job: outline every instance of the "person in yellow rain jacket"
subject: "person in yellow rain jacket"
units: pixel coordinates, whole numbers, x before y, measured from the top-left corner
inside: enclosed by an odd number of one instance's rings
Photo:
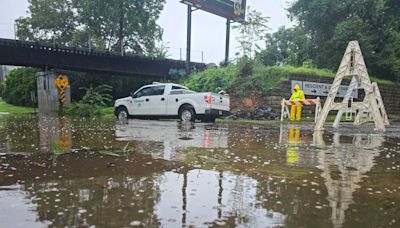
[[[300,159],[300,147],[301,143],[300,136],[300,128],[289,128],[289,135],[287,153],[287,164],[290,165],[297,165]]]
[[[290,120],[293,121],[296,119],[298,121],[302,120],[301,119],[302,105],[292,105],[290,115]],[[305,98],[304,91],[301,90],[299,85],[297,83],[294,88],[294,92],[293,92],[291,97],[290,98],[291,101],[294,101],[305,100]]]

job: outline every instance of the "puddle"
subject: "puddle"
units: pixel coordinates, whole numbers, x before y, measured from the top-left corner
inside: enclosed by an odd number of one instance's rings
[[[366,132],[353,134],[349,131],[313,133],[311,125],[305,124],[292,125],[275,123],[266,125],[192,124],[183,124],[173,121],[129,120],[127,124],[119,124],[112,120],[94,119],[79,119],[0,115],[0,227],[63,227],[125,227],[129,226],[156,227],[371,227],[398,227],[400,222],[400,134],[394,127],[385,134]]]

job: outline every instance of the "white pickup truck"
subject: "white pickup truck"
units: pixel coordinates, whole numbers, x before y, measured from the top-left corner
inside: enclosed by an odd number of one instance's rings
[[[220,94],[215,94],[210,92],[198,93],[190,90],[182,85],[171,83],[152,83],[154,84],[144,86],[139,89],[129,97],[118,99],[115,101],[114,108],[114,112],[118,119],[131,117],[146,118],[179,118],[183,121],[194,121],[198,119],[204,122],[214,122],[217,116],[227,115],[230,110],[230,101],[228,95]]]

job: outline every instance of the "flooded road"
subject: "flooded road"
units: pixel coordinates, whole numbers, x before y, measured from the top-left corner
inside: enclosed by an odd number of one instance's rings
[[[117,123],[113,120],[53,118],[48,117],[0,115],[0,227],[225,227],[400,227],[400,131],[391,128],[386,134],[337,132],[328,130],[319,134],[314,134],[312,124],[286,124],[274,123],[262,125],[242,124],[183,124],[173,121],[130,120],[127,124]]]

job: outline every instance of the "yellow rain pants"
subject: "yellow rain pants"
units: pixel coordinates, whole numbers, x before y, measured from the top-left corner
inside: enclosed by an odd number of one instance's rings
[[[302,105],[292,105],[291,107],[290,116],[290,120],[293,121],[296,119],[298,121],[302,120],[301,119],[302,107]]]

